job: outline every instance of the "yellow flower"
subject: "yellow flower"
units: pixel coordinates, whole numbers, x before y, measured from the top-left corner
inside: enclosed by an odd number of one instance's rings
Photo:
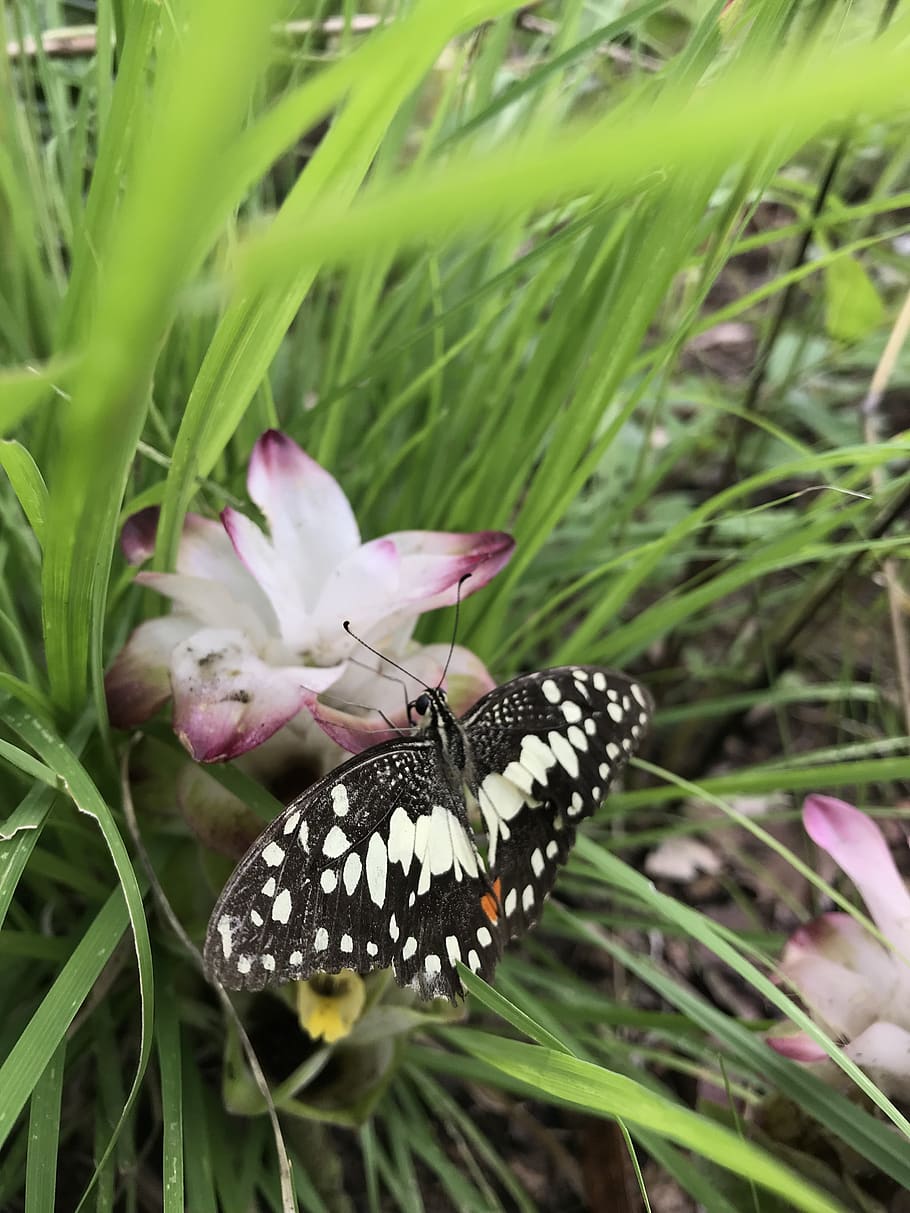
[[[337,974],[320,974],[308,980],[297,984],[297,1011],[300,1024],[313,1039],[322,1039],[331,1044],[347,1036],[359,1018],[365,1004],[365,989],[363,981],[357,973],[349,970],[343,970]]]

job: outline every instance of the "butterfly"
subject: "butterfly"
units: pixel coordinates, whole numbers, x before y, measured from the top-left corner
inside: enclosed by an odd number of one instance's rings
[[[533,926],[572,847],[578,823],[597,809],[643,736],[651,715],[651,696],[633,678],[596,666],[566,666],[519,676],[486,694],[460,719],[454,715],[441,688],[427,688],[408,707],[415,731],[360,752],[304,791],[261,834],[230,877],[212,913],[203,952],[207,973],[226,987],[252,990],[325,972],[392,968],[396,981],[426,999],[464,994],[456,961],[490,981],[506,944]]]

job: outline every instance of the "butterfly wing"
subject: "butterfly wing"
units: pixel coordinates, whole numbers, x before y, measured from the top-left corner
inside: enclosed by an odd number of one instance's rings
[[[487,859],[491,877],[499,890],[507,937],[519,936],[537,921],[560,867],[565,863],[575,837],[576,823],[595,812],[643,736],[653,710],[649,693],[631,677],[605,669],[581,666],[556,668],[522,676],[493,690],[476,704],[462,720],[472,750],[479,805],[487,833]]]
[[[268,984],[305,978],[315,973],[392,967],[399,984],[414,987],[423,998],[452,997],[463,992],[454,963],[459,959],[490,979],[503,946],[499,932],[491,930],[489,881],[456,791],[446,783],[433,739],[419,737],[390,741],[354,757],[304,792],[257,839],[226,884],[211,917],[203,955],[208,973],[229,988],[259,989]]]

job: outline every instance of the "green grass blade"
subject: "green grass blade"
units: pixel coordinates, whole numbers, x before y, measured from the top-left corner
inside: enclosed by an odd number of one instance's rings
[[[753,1181],[786,1198],[794,1207],[816,1213],[844,1213],[844,1206],[822,1194],[757,1147],[711,1121],[658,1096],[636,1082],[585,1061],[555,1051],[478,1032],[464,1033],[460,1044],[468,1052],[547,1095],[554,1095],[593,1114],[617,1117],[633,1129],[639,1125]]]
[[[15,1122],[63,1039],[67,1029],[86,998],[129,924],[129,918],[122,890],[116,889],[91,924],[11,1051],[0,1067],[0,1149],[7,1140]]]
[[[32,1093],[29,1120],[29,1139],[26,1181],[25,1213],[53,1213],[55,1202],[62,1090],[66,1049],[66,1040],[62,1039],[58,1045]]]

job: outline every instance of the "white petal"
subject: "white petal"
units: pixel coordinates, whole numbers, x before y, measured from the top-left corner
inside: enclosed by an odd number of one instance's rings
[[[221,585],[199,578],[180,574],[146,571],[138,574],[135,579],[136,583],[147,587],[171,599],[181,613],[197,621],[197,625],[242,630],[261,642],[265,640],[268,634],[261,619],[250,606],[235,601]]]
[[[222,522],[188,513],[185,518],[178,549],[176,568],[178,573],[217,583],[225,588],[235,602],[252,608],[270,634],[278,635],[278,623],[268,598],[238,557]]]
[[[316,670],[303,667],[271,667],[261,660],[249,640],[242,632],[220,629],[200,630],[176,648],[171,659],[171,680],[174,697],[174,729],[190,753],[199,761],[220,761],[230,759],[260,744],[300,711],[307,685],[327,686],[342,673],[341,668]]]
[[[280,559],[295,568],[301,586],[309,587],[314,597],[334,567],[360,544],[359,530],[353,512],[344,492],[333,477],[284,434],[272,430],[265,432],[255,445],[250,461],[247,484],[250,495],[267,520],[273,546]]]
[[[169,675],[171,657],[175,648],[199,628],[195,622],[179,615],[170,615],[146,621],[134,630],[126,645],[117,656],[105,677],[105,689],[111,722],[117,728],[131,728],[146,721],[170,698],[171,690]]]

